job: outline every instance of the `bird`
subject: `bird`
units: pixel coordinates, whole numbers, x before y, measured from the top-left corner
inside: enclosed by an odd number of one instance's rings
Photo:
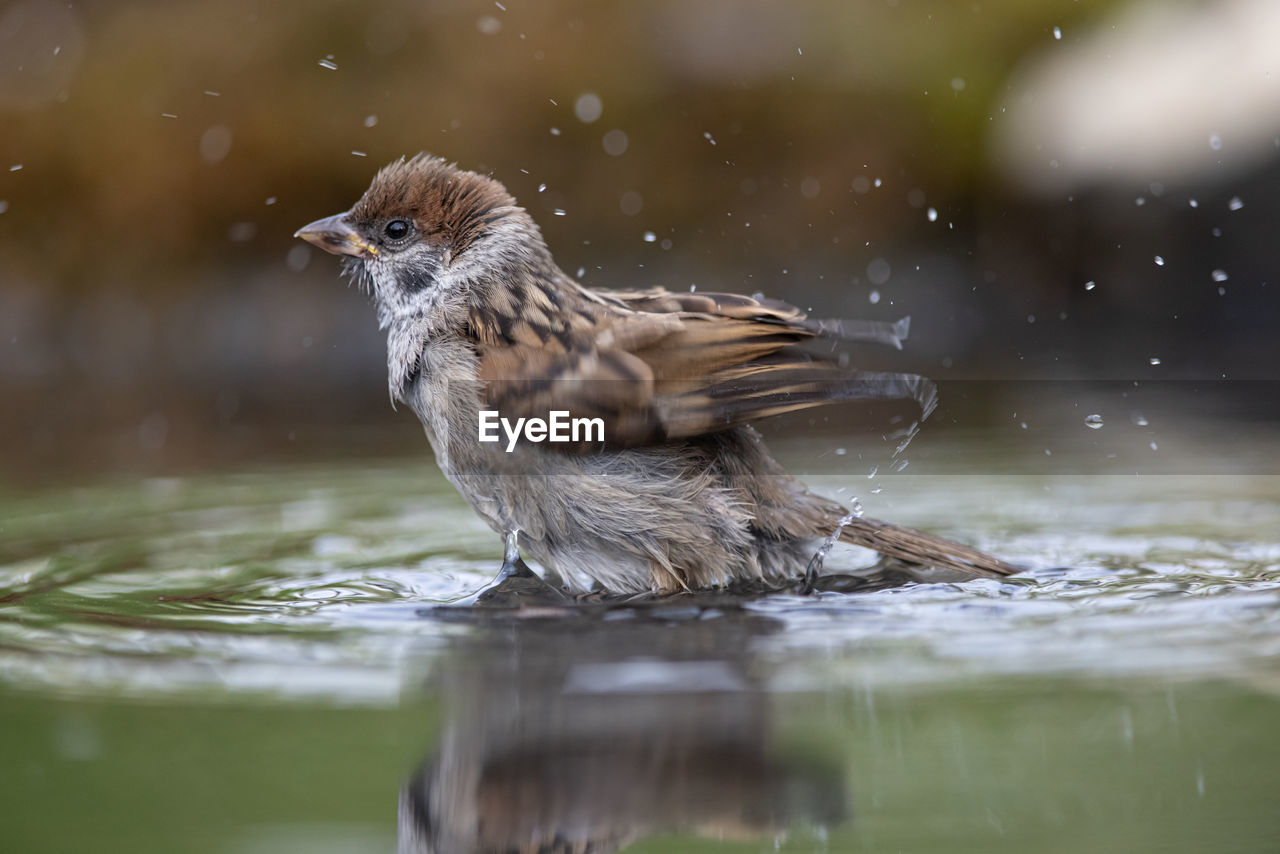
[[[909,567],[941,569],[965,577],[1013,575],[1016,568],[975,548],[901,525],[870,519],[812,491],[775,461],[752,422],[843,400],[908,399],[926,416],[937,398],[933,383],[918,375],[860,372],[813,344],[831,340],[876,341],[900,347],[905,324],[812,319],[793,305],[759,295],[672,291],[659,287],[631,291],[588,288],[559,268],[533,218],[499,181],[424,152],[386,164],[350,210],[309,223],[294,235],[344,260],[344,272],[372,297],[380,329],[386,333],[389,396],[418,416],[441,470],[471,507],[505,542],[500,579],[531,576],[523,554],[541,563],[545,583],[569,594],[663,595],[730,588],[739,583],[812,588],[826,553],[836,541],[862,546]],[[566,429],[555,439],[555,412],[584,428],[575,434]]]

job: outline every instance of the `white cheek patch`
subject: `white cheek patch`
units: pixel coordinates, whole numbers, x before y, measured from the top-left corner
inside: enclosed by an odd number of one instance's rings
[[[375,258],[365,262],[374,284],[374,293],[377,301],[380,324],[384,327],[396,319],[422,314],[440,302],[442,292],[447,289],[448,279],[439,250],[424,244],[418,244],[397,252],[384,252]]]
[[[397,320],[430,317],[432,313],[477,282],[486,280],[504,268],[524,268],[547,253],[536,226],[523,214],[500,219],[491,224],[487,232],[456,255],[449,249],[420,242],[399,251],[386,251],[364,262],[374,285],[380,326],[386,328]]]

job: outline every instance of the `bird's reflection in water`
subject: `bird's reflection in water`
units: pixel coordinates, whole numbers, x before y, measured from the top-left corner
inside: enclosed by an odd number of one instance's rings
[[[724,839],[773,839],[795,826],[825,827],[842,819],[848,806],[840,767],[787,759],[777,748],[770,697],[750,665],[754,639],[775,629],[775,621],[738,613],[689,608],[579,614],[558,619],[506,620],[484,624],[446,656],[432,686],[447,699],[446,721],[436,749],[400,791],[399,852],[594,854],[617,851],[654,834],[685,834]]]

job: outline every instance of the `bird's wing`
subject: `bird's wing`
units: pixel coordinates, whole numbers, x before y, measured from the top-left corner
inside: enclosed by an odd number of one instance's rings
[[[623,292],[560,291],[549,297],[540,290],[516,302],[521,310],[502,317],[490,302],[472,312],[471,325],[481,359],[479,374],[486,388],[486,403],[508,417],[544,417],[552,410],[568,411],[571,417],[602,418],[610,445],[634,446],[707,434],[770,416],[842,400],[913,399],[926,414],[933,407],[934,385],[915,375],[859,372],[801,346],[818,338],[898,341],[905,324],[853,324],[810,320],[801,310],[781,302],[730,294],[673,294],[665,291]]]

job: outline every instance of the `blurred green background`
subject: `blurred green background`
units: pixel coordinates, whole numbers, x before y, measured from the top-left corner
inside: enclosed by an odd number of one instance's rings
[[[500,178],[533,213],[563,269],[597,287],[659,285],[768,292],[827,316],[913,317],[913,337],[897,366],[949,380],[1275,380],[1276,256],[1280,129],[1280,18],[1266,0],[1125,3],[1112,0],[952,0],[555,2],[118,2],[22,0],[0,7],[0,388],[0,472],[19,479],[91,471],[187,470],[268,456],[379,453],[421,446],[416,424],[387,410],[381,338],[363,297],[337,279],[337,264],[290,237],[302,223],[348,208],[383,162],[424,149]]]

